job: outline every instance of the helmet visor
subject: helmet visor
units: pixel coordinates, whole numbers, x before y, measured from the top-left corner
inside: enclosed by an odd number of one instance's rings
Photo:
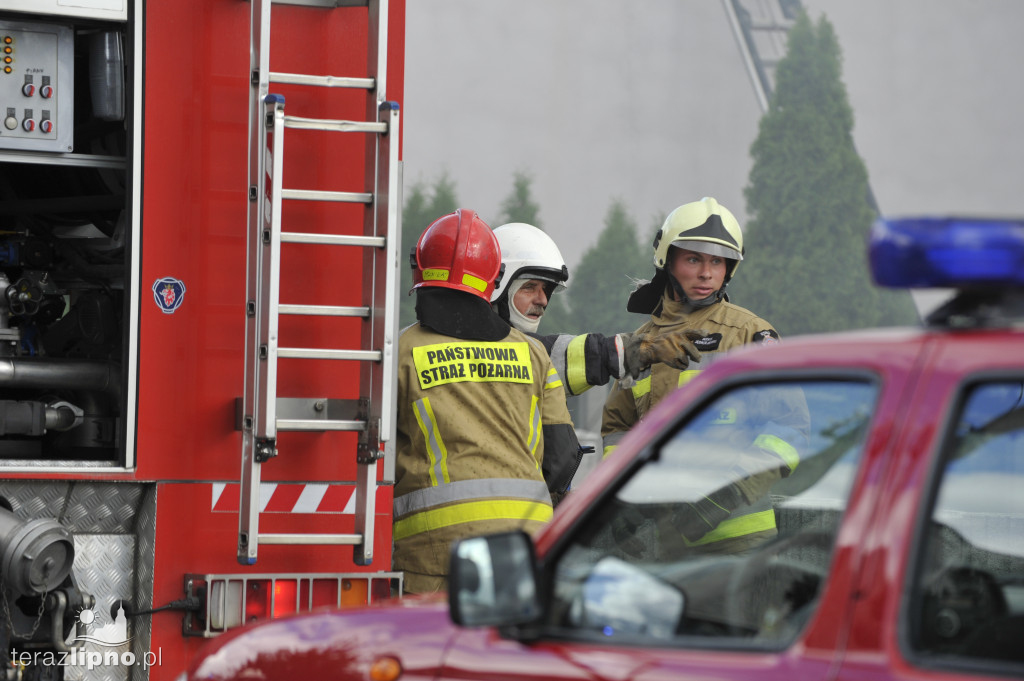
[[[683,249],[715,256],[736,260],[743,260],[742,254],[733,248],[719,244],[701,240],[684,239],[671,242],[671,246]]]
[[[568,272],[564,264],[561,271],[550,268],[542,267],[524,267],[515,272],[513,279],[536,279],[554,284],[559,288],[565,288],[568,277]]]

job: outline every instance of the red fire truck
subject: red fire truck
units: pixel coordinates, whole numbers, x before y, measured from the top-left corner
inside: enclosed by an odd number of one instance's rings
[[[416,596],[362,608],[301,614],[239,628],[214,639],[187,671],[189,681],[286,681],[294,677],[356,681],[526,681],[801,680],[958,681],[1024,677],[1024,280],[1024,220],[925,219],[890,220],[877,224],[870,253],[877,281],[890,287],[961,287],[961,293],[931,315],[925,328],[880,329],[792,338],[768,347],[747,347],[725,355],[658,405],[557,509],[552,522],[531,538],[518,531],[464,539],[453,546],[448,595]],[[780,458],[762,452],[758,442],[774,437],[787,443],[787,477],[779,477]],[[711,503],[724,503],[736,513],[715,516]]]
[[[394,355],[400,226],[400,115],[404,70],[405,0],[5,0],[0,6],[0,529],[1,654],[9,679],[163,679],[181,671],[204,640],[253,619],[327,606],[367,604],[401,591],[401,575],[390,571]]]

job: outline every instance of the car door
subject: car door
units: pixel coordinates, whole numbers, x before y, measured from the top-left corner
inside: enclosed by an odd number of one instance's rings
[[[912,680],[1024,678],[1024,367],[1024,334],[993,331],[973,334],[956,333],[940,338],[909,415],[906,432],[892,454],[901,464],[892,469],[876,524],[864,541],[874,555],[863,571],[846,658],[842,663],[839,679],[864,678]]]
[[[675,425],[652,440],[637,465],[587,511],[541,563],[539,581],[546,605],[542,623],[499,632],[493,628],[460,629],[446,655],[440,679],[613,679],[744,678],[756,673],[759,681],[828,678],[844,633],[856,566],[861,559],[859,536],[877,504],[880,457],[899,420],[905,373],[863,369],[822,369],[727,380],[680,415]],[[710,503],[731,506],[726,518],[710,518],[706,528],[699,527]]]

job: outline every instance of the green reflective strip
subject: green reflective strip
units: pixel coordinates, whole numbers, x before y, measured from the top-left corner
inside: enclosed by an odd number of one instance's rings
[[[697,375],[701,373],[701,370],[693,370],[689,369],[681,372],[678,378],[678,386],[682,386],[693,380]]]
[[[535,395],[531,397],[530,418],[529,449],[535,461],[536,467],[539,468],[539,462],[537,458],[537,450],[542,434],[542,427],[541,414],[538,408],[538,397]]]
[[[427,454],[430,460],[429,476],[432,485],[438,485],[438,477],[445,482],[450,481],[447,465],[447,451],[440,434],[437,429],[437,424],[428,398],[423,398],[414,402],[414,412],[425,442]]]
[[[481,292],[485,291],[487,287],[487,282],[479,278],[464,272],[462,283]]]
[[[570,341],[566,350],[566,363],[565,372],[570,392],[574,394],[580,394],[586,391],[589,386],[586,376],[586,361],[585,350],[587,334],[576,336]]]
[[[553,366],[548,372],[545,383],[545,389],[562,388],[563,384],[556,370]]]
[[[754,445],[778,455],[785,463],[792,473],[797,467],[800,460],[799,455],[795,447],[777,436],[765,434],[760,434],[754,441]]]
[[[615,431],[603,437],[603,458],[605,458],[611,454],[613,450],[617,447],[619,442],[624,438],[627,433],[626,431]]]
[[[414,535],[463,523],[491,520],[506,520],[548,522],[552,516],[552,506],[546,503],[515,500],[489,500],[463,503],[423,512],[394,522],[393,527],[393,540],[397,541]]]
[[[637,381],[631,389],[634,400],[638,400],[643,396],[651,392],[651,376],[649,375],[644,378]]]
[[[774,510],[769,509],[764,511],[756,512],[733,518],[728,518],[703,537],[695,542],[686,541],[687,546],[698,546],[768,530],[772,530],[776,527]]]

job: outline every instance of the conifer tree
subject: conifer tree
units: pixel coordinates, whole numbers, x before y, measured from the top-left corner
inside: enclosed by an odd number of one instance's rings
[[[516,222],[529,224],[539,229],[544,230],[540,217],[540,208],[532,196],[532,176],[524,171],[515,172],[512,190],[502,203],[499,220],[492,226],[496,228],[504,224]],[[539,333],[550,334],[563,332],[570,324],[564,291],[560,291],[550,298],[540,326]]]
[[[499,218],[494,227],[513,222],[526,223],[544,229],[540,223],[540,207],[533,198],[531,189],[532,179],[528,172],[520,171],[515,173],[513,190],[507,198],[503,201]]]
[[[610,207],[604,221],[605,226],[596,243],[584,254],[579,265],[571,272],[567,294],[570,310],[570,328],[558,329],[548,328],[548,333],[556,331],[573,333],[594,332],[609,335],[620,332],[633,330],[643,323],[645,317],[626,312],[626,302],[636,279],[652,276],[653,270],[650,259],[639,245],[636,223],[627,213],[622,201],[614,201]]]
[[[841,76],[841,52],[833,27],[824,16],[814,25],[803,12],[789,33],[787,55],[777,66],[775,87],[769,109],[760,122],[759,133],[751,148],[753,165],[745,192],[750,219],[745,228],[746,256],[728,290],[733,301],[770,321],[784,335],[916,323],[918,318],[909,292],[892,292],[874,286],[867,265],[866,237],[876,216],[870,197],[866,167],[854,148],[852,133],[854,117]]]

